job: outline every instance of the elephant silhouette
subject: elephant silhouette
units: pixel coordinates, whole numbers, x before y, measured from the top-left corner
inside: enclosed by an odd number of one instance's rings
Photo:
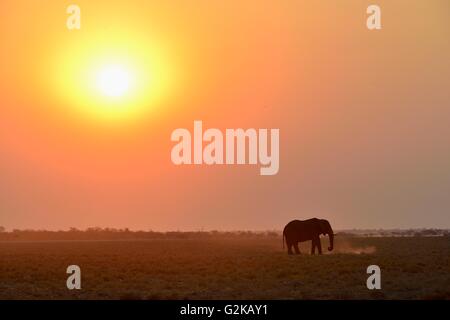
[[[286,225],[283,231],[283,250],[285,241],[288,249],[288,254],[293,254],[292,247],[294,247],[296,254],[301,254],[297,243],[312,240],[311,254],[314,255],[316,246],[319,254],[322,254],[322,250],[320,238],[321,234],[329,236],[329,244],[328,250],[332,252],[334,243],[334,233],[329,222],[324,219],[313,218],[306,220],[293,220]]]

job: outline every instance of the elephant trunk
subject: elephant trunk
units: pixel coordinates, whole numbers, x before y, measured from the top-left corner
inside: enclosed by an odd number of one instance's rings
[[[330,245],[328,248],[329,251],[332,251],[334,247],[334,235],[333,231],[332,231],[328,233]]]

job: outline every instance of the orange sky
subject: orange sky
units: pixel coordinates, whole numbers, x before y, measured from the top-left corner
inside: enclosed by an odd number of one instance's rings
[[[82,29],[77,31],[66,30],[66,1],[5,0],[0,3],[0,224],[8,228],[38,228],[53,229],[94,226],[162,230],[233,229],[280,229],[291,219],[317,216],[329,219],[336,228],[450,227],[450,150],[448,146],[450,110],[449,80],[450,76],[450,7],[448,1],[376,1],[382,8],[382,31],[369,31],[365,26],[366,8],[372,1],[291,1],[179,1],[75,1],[82,9]],[[202,120],[206,128],[280,128],[280,172],[274,176],[260,176],[258,168],[250,166],[174,166],[170,159],[172,130],[183,127],[192,130],[193,120]],[[127,111],[115,117],[106,116],[109,101],[87,94],[81,75],[112,57],[126,61],[142,74],[139,96],[120,105]]]

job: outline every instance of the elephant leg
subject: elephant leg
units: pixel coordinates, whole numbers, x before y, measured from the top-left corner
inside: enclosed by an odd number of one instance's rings
[[[314,239],[312,240],[311,249],[311,255],[315,255],[315,250],[316,244]]]
[[[288,254],[291,255],[293,254],[292,249],[293,244],[291,242],[287,242]]]
[[[298,243],[299,242],[295,243],[294,247],[295,251],[296,254],[300,254],[299,245],[298,247]]]
[[[322,251],[321,242],[320,238],[318,237],[316,241],[316,244],[318,248],[318,251],[319,255],[322,255]]]

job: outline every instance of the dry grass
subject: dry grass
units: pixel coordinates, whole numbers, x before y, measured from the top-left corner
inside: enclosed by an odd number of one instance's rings
[[[336,238],[336,249],[334,253],[317,256],[309,256],[309,243],[302,247],[303,255],[289,256],[281,249],[281,239],[276,237],[266,237],[259,239],[225,239],[122,241],[24,242],[0,242],[0,299],[7,299],[450,299],[450,241],[448,237],[421,238]],[[78,264],[82,270],[82,291],[70,291],[66,289],[66,267],[72,264]],[[378,264],[382,270],[382,291],[369,291],[366,287],[366,267],[372,264]]]

